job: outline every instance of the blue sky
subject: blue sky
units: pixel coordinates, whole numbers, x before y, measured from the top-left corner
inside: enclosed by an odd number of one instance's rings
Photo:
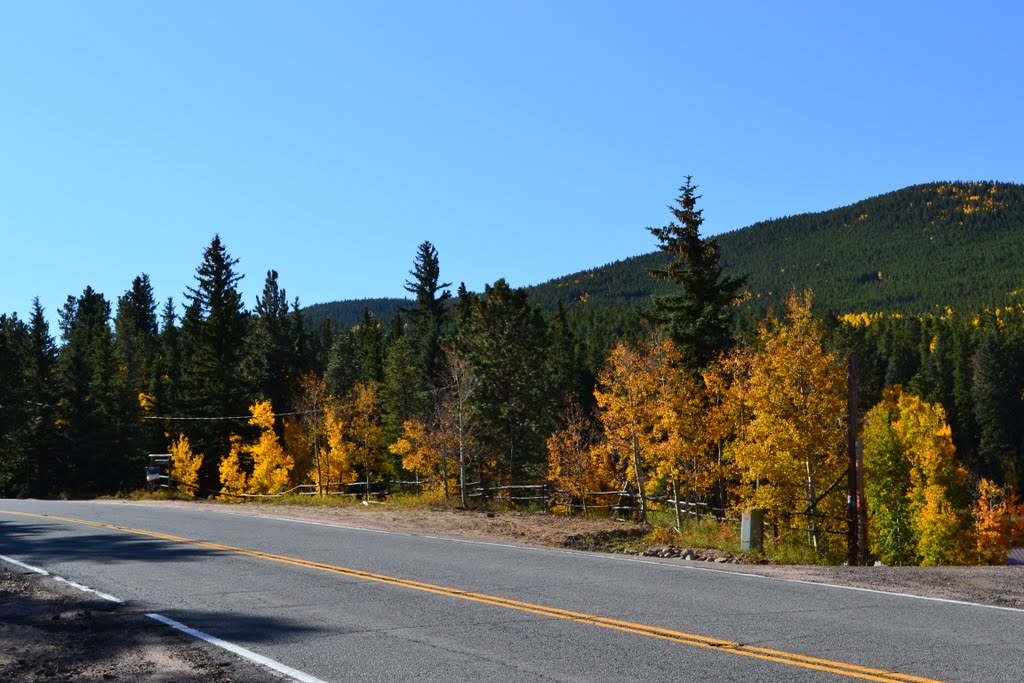
[[[65,298],[90,285],[114,303],[139,273],[148,273],[159,299],[181,299],[212,236],[218,232],[239,264],[246,304],[252,308],[268,268],[279,270],[281,284],[304,304],[351,298],[400,296],[418,244],[427,239],[437,245],[444,279],[478,290],[502,276],[518,287],[655,249],[646,226],[663,224],[685,174],[701,185],[707,235],[734,229],[768,218],[832,208],[912,184],[947,179],[1024,181],[1022,4],[1018,3],[721,2],[374,2],[64,2],[1,0],[0,5],[0,312],[26,314],[37,295],[53,321]]]

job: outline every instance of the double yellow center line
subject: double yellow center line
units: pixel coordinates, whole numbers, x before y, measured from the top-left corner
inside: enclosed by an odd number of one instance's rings
[[[821,671],[857,679],[887,683],[940,683],[935,680],[760,647],[653,626],[566,610],[438,585],[353,569],[319,562],[150,531],[93,521],[49,515],[4,510],[0,512],[102,528],[178,543],[321,571],[498,607],[664,640],[680,644],[744,656],[802,668]]]

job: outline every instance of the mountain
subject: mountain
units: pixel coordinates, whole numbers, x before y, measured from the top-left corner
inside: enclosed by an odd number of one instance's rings
[[[724,270],[729,275],[747,275],[748,307],[761,312],[793,290],[814,289],[819,313],[873,312],[917,314],[946,309],[973,310],[1002,304],[1024,293],[1024,184],[945,182],[912,186],[837,209],[764,221],[718,236]],[[651,295],[672,291],[671,283],[653,281],[648,272],[666,262],[666,254],[656,252],[558,278],[530,288],[531,298],[543,306],[553,306],[558,299],[577,309],[631,307],[644,303]]]
[[[337,328],[347,327],[351,328],[358,324],[362,317],[364,310],[368,308],[378,320],[385,321],[400,309],[408,309],[414,307],[415,302],[409,299],[389,298],[346,300],[311,305],[303,309],[303,313],[309,325],[319,327],[325,319],[330,319]]]
[[[747,276],[747,313],[758,316],[795,290],[813,289],[818,313],[881,312],[919,314],[945,310],[974,311],[1024,297],[1024,185],[993,182],[938,182],[912,186],[836,209],[763,221],[718,236],[725,274]],[[578,331],[620,332],[637,329],[638,309],[653,296],[673,291],[674,284],[652,279],[649,271],[666,263],[666,254],[654,252],[561,277],[528,288],[531,299],[543,308],[552,310],[560,299]],[[367,305],[382,320],[411,302],[400,299],[375,299],[318,304],[305,310],[312,321],[328,317],[347,325],[355,325]]]

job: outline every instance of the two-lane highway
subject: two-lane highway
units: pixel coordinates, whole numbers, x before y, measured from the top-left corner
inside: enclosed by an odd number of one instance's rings
[[[0,501],[0,554],[125,600],[126,608],[153,612],[321,680],[624,681],[690,679],[713,681],[1017,681],[1024,675],[1024,612],[782,581],[688,564],[357,529],[338,525],[252,516],[216,507],[174,508],[128,504],[26,501]]]

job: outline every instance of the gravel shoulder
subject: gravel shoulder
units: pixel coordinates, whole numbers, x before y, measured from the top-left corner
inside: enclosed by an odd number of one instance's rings
[[[711,549],[694,549],[694,560],[672,557],[679,549],[641,547],[643,530],[635,525],[612,521],[512,512],[492,513],[420,508],[394,508],[383,505],[329,507],[173,501],[148,501],[142,504],[172,507],[208,507],[211,512],[284,517],[382,530],[586,550],[624,552],[653,556],[670,563],[700,563],[715,570],[745,572],[782,579],[813,582],[1011,608],[1024,609],[1024,567],[839,567],[745,564],[743,556],[733,557]],[[274,673],[159,624],[130,607],[100,600],[43,576],[0,562],[0,681],[114,681],[247,683],[277,678]],[[133,505],[123,501],[106,501],[113,505]]]

